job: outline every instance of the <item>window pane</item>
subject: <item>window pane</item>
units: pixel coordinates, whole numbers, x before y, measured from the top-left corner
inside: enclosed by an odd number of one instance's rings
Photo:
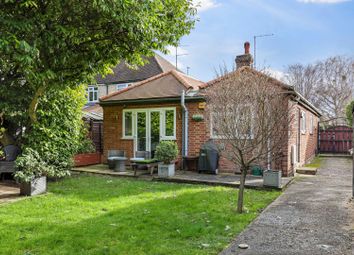
[[[140,151],[146,151],[146,113],[144,112],[138,112],[137,115],[137,150]]]
[[[151,157],[153,158],[155,154],[156,146],[159,144],[160,140],[160,112],[151,112],[151,151]]]
[[[166,110],[165,113],[165,136],[174,136],[174,110]]]
[[[124,113],[125,129],[125,134],[123,135],[128,136],[132,136],[132,126],[133,128],[132,121],[132,112],[126,112]]]
[[[93,92],[89,92],[89,101],[92,102],[93,100]]]

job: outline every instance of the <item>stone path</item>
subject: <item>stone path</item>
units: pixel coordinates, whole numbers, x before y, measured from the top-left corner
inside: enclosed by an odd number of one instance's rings
[[[247,255],[298,255],[302,254],[315,255],[329,254],[338,255],[354,255],[354,203],[351,198],[352,164],[352,160],[345,158],[324,158],[323,163],[321,168],[316,176],[304,176],[298,177],[278,199],[273,203],[244,231],[232,242],[230,246],[221,253],[223,255],[238,254]],[[246,250],[241,250],[237,245],[242,243],[246,243],[250,247]]]

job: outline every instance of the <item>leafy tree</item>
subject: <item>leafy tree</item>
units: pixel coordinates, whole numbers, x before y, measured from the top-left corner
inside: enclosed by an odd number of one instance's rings
[[[183,35],[188,34],[196,22],[194,18],[195,10],[190,0],[156,0],[152,1],[144,0],[83,0],[79,1],[65,0],[6,0],[0,2],[0,78],[1,82],[0,95],[0,108],[6,117],[21,123],[26,116],[31,124],[37,123],[38,119],[36,112],[40,100],[48,90],[72,87],[87,81],[98,73],[106,73],[121,60],[134,64],[142,64],[142,55],[151,55],[155,49],[165,52],[168,45],[175,45]]]
[[[354,101],[351,101],[346,107],[346,116],[348,124],[348,125],[352,126],[353,124],[353,115],[352,115],[353,113]]]

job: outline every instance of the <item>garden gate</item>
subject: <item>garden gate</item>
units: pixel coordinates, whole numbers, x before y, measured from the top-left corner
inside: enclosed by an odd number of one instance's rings
[[[335,126],[325,128],[320,128],[318,143],[318,153],[328,153],[345,154],[349,154],[349,151],[352,147],[352,142],[353,128],[343,125]]]

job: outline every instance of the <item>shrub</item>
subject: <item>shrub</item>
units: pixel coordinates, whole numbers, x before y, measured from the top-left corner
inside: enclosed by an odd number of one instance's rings
[[[352,120],[353,122],[352,114],[354,103],[354,101],[351,101],[346,107],[346,114],[348,125],[352,126]]]
[[[48,164],[41,158],[38,152],[32,149],[28,148],[27,148],[22,155],[17,158],[16,161],[16,166],[17,170],[14,175],[16,180],[20,182],[29,182],[38,177],[44,176],[54,176],[54,171],[55,173],[54,167]]]
[[[25,131],[22,148],[24,152],[27,147],[37,152],[41,159],[37,163],[42,161],[47,165],[52,167],[51,172],[55,175],[51,177],[62,177],[68,174],[73,164],[73,155],[77,153],[79,149],[82,145],[82,141],[87,139],[87,130],[82,119],[82,108],[85,102],[84,91],[84,86],[79,86],[73,89],[57,90],[48,90],[46,94],[41,99],[37,112],[38,122],[33,125]],[[34,153],[29,153],[33,155]]]
[[[176,143],[177,142],[169,141],[162,141],[157,145],[156,149],[155,156],[157,160],[162,161],[166,164],[170,164],[171,162],[177,158],[178,154],[178,147]]]
[[[96,151],[95,145],[94,145],[92,140],[88,138],[84,138],[81,142],[81,143],[78,148],[77,153],[77,154],[92,153]]]

